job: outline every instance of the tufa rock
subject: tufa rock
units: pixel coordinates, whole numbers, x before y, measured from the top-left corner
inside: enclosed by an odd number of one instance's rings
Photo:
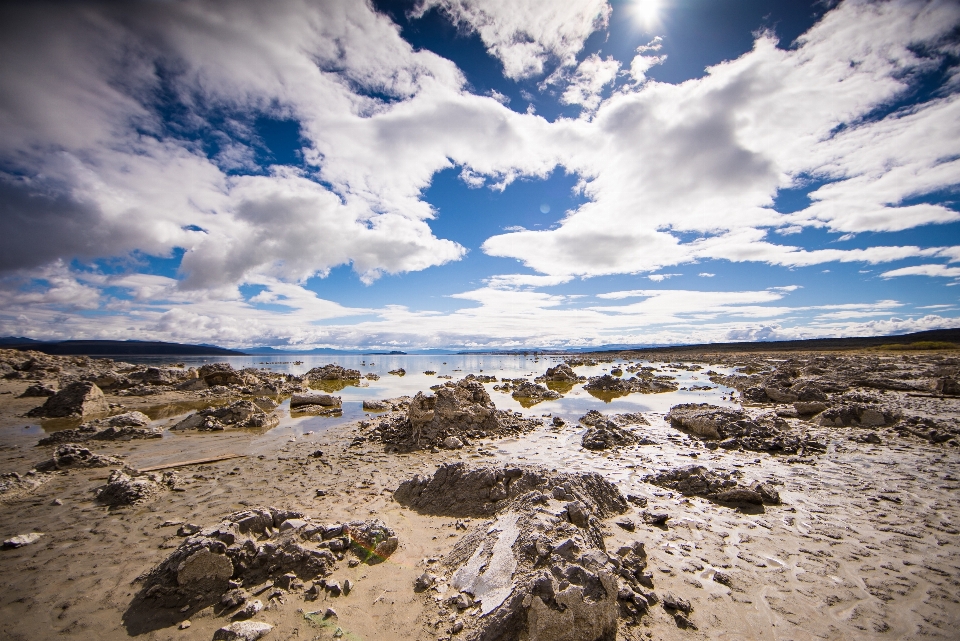
[[[107,414],[111,409],[102,391],[95,383],[85,381],[71,383],[49,398],[43,405],[28,412],[27,416],[47,418],[82,417],[98,414]]]
[[[272,630],[272,626],[268,624],[260,622],[244,621],[239,621],[217,630],[214,634],[213,641],[256,641],[264,637]]]

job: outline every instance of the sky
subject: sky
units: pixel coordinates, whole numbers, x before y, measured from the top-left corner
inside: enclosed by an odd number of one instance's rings
[[[235,347],[527,349],[884,335],[960,326],[960,2],[912,0],[371,0],[47,2],[32,0],[0,4],[0,335],[49,340],[80,339],[159,340]]]

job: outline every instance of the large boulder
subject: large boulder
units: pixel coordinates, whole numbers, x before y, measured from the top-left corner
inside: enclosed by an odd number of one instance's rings
[[[624,512],[627,504],[615,487],[597,475],[559,475],[535,468],[466,468],[458,464],[440,468],[433,478],[420,478],[405,482],[397,492],[399,501],[423,512],[455,516],[464,514],[464,509],[473,516],[494,516],[475,525],[444,559],[441,575],[418,579],[421,589],[434,589],[458,609],[480,606],[476,616],[462,618],[465,639],[522,639],[537,641],[615,640],[619,616],[629,607],[632,614],[642,614],[650,602],[630,586],[642,592],[640,580],[648,582],[643,544],[637,543],[638,554],[606,555],[600,519]],[[489,496],[505,483],[506,494],[491,512]],[[622,589],[616,575],[623,577]]]
[[[28,412],[27,416],[47,418],[83,417],[92,415],[109,413],[110,407],[101,389],[94,383],[87,381],[79,381],[69,384],[48,399],[43,405]]]
[[[175,472],[153,473],[132,476],[121,470],[113,470],[110,475],[107,484],[97,489],[96,499],[99,503],[115,507],[142,504],[156,497],[165,491],[173,489],[181,485],[182,480]]]
[[[733,423],[747,419],[746,415],[743,411],[730,409],[704,403],[702,404],[682,404],[671,407],[670,411],[665,415],[664,419],[669,421],[674,428],[683,429],[705,438],[719,439],[728,437],[726,427]]]
[[[420,392],[411,401],[408,410],[408,418],[413,429],[414,439],[420,443],[433,443],[460,432],[475,430],[488,431],[495,431],[498,426],[496,407],[482,384],[473,377],[468,376],[455,384],[449,384],[437,390],[435,395],[426,395]]]

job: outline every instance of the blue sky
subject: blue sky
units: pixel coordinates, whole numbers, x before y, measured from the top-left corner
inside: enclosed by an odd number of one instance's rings
[[[0,12],[0,334],[39,338],[152,339],[246,347],[513,348],[649,344],[890,334],[960,326],[960,91],[960,7],[947,1],[572,0],[563,4],[545,0],[287,0],[266,5],[253,2],[5,3]]]

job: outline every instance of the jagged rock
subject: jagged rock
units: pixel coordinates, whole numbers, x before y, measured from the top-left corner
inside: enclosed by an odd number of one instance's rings
[[[308,381],[315,380],[329,381],[358,380],[361,378],[360,370],[348,369],[336,364],[329,364],[322,367],[317,367],[313,368],[306,373],[303,378]]]
[[[539,382],[543,382],[548,381],[574,383],[579,381],[586,380],[586,377],[578,376],[567,363],[561,363],[553,367],[547,369],[545,374],[535,379]]]
[[[561,394],[538,384],[525,381],[515,388],[512,394],[513,398],[524,401],[530,404],[535,404],[547,400],[554,400],[562,398]]]
[[[753,489],[739,485],[729,473],[712,471],[702,466],[693,465],[663,472],[659,474],[645,476],[643,481],[677,491],[689,496],[701,496],[713,501],[736,503],[779,503],[779,495],[767,485],[762,494],[759,488]]]
[[[65,443],[58,446],[54,451],[51,459],[39,463],[35,466],[38,471],[64,470],[74,468],[93,468],[123,465],[122,458],[95,454],[89,449],[73,443]]]
[[[39,473],[31,471],[24,475],[14,472],[4,473],[0,474],[0,501],[5,501],[14,499],[31,492],[53,478],[53,474]]]
[[[412,426],[415,440],[419,442],[433,443],[439,440],[442,434],[450,435],[476,429],[493,432],[498,427],[496,408],[482,384],[469,376],[452,386],[440,388],[435,395],[424,395],[421,391],[411,400],[408,412],[408,418]]]
[[[170,429],[177,430],[195,429],[202,430],[222,430],[225,426],[240,428],[275,426],[280,420],[274,415],[269,415],[252,402],[247,400],[239,400],[225,407],[209,408],[192,414],[175,425]]]
[[[262,410],[266,412],[270,412],[276,409],[279,405],[275,399],[265,396],[261,396],[254,399],[253,402]]]
[[[478,522],[444,559],[443,569],[450,587],[457,591],[451,602],[457,608],[462,597],[465,608],[479,603],[479,616],[459,619],[464,625],[463,632],[471,639],[527,639],[531,641],[597,639],[615,639],[619,611],[617,574],[623,568],[645,568],[645,559],[633,559],[629,565],[604,553],[601,519],[625,511],[626,503],[615,487],[598,476],[552,474],[535,468],[498,470],[494,468],[465,469],[461,464],[440,467],[432,479],[415,478],[402,484],[397,494],[401,503],[414,498],[414,508],[428,513],[457,516],[467,504],[474,515],[489,514],[485,494],[509,479],[507,496],[499,502],[495,519]],[[556,485],[569,500],[553,499],[538,488],[547,490]],[[426,586],[430,576],[419,583]]]
[[[608,417],[596,410],[591,410],[578,420],[589,428],[582,438],[581,443],[585,448],[593,450],[600,450],[642,443],[650,443],[647,439],[639,437],[630,431],[623,429],[624,425],[638,424],[649,425],[648,421],[640,414],[619,414]]]
[[[463,442],[458,438],[454,436],[451,436],[444,439],[443,444],[444,448],[453,450],[457,449],[461,449],[463,446]]]
[[[304,581],[329,576],[338,562],[331,543],[346,540],[341,549],[351,548],[363,562],[378,563],[397,550],[399,542],[394,532],[379,520],[361,521],[325,528],[316,525],[300,513],[269,507],[259,507],[228,514],[220,523],[188,536],[168,558],[138,579],[144,586],[137,598],[158,600],[167,607],[220,602],[231,588],[231,579],[246,585],[284,585],[289,589],[299,589]],[[196,568],[198,576],[182,574]],[[211,568],[205,572],[199,572],[204,567]],[[297,527],[284,527],[286,523]]]
[[[325,407],[340,407],[342,398],[322,393],[310,392],[302,394],[295,394],[291,397],[290,406],[292,408],[313,405],[317,405]]]
[[[820,413],[818,420],[820,425],[837,427],[844,426],[875,427],[893,424],[901,418],[901,412],[887,409],[877,406],[870,406],[858,403],[839,405]]]
[[[56,390],[48,386],[38,382],[28,387],[18,398],[39,397],[50,397],[56,394]]]
[[[362,404],[362,409],[366,411],[382,412],[391,410],[391,404],[381,400],[364,400]]]
[[[936,393],[946,395],[960,395],[960,382],[951,377],[942,377],[937,380],[935,389]]]
[[[616,377],[609,374],[604,374],[600,376],[591,377],[585,385],[583,389],[593,392],[616,396],[626,395],[632,393],[660,393],[677,391],[678,387],[671,377],[664,376],[652,377],[635,377],[628,378]]]
[[[212,387],[219,385],[225,386],[230,385],[242,385],[246,382],[239,372],[235,371],[232,366],[227,363],[215,363],[213,364],[206,364],[197,369],[197,377],[204,382],[207,386]]]
[[[264,637],[272,630],[272,626],[268,624],[260,622],[244,621],[238,621],[224,627],[219,628],[214,634],[213,641],[256,641]]]
[[[673,427],[687,430],[702,437],[718,439],[727,437],[725,427],[730,424],[747,418],[744,412],[737,410],[732,410],[704,403],[705,404],[682,404],[671,407],[670,411],[663,418],[670,421]]]
[[[114,470],[109,476],[107,484],[97,490],[97,501],[102,504],[114,506],[136,505],[151,500],[163,492],[177,487],[182,484],[182,479],[174,472],[165,472],[161,474],[151,473],[140,476],[131,476],[119,470]]]
[[[388,371],[388,374],[400,376],[405,376],[406,372],[404,368],[396,368],[398,369]]]
[[[32,409],[27,415],[33,417],[55,418],[77,416],[83,417],[98,414],[107,414],[111,409],[101,389],[93,382],[80,381],[71,383],[52,396],[42,406]]]

